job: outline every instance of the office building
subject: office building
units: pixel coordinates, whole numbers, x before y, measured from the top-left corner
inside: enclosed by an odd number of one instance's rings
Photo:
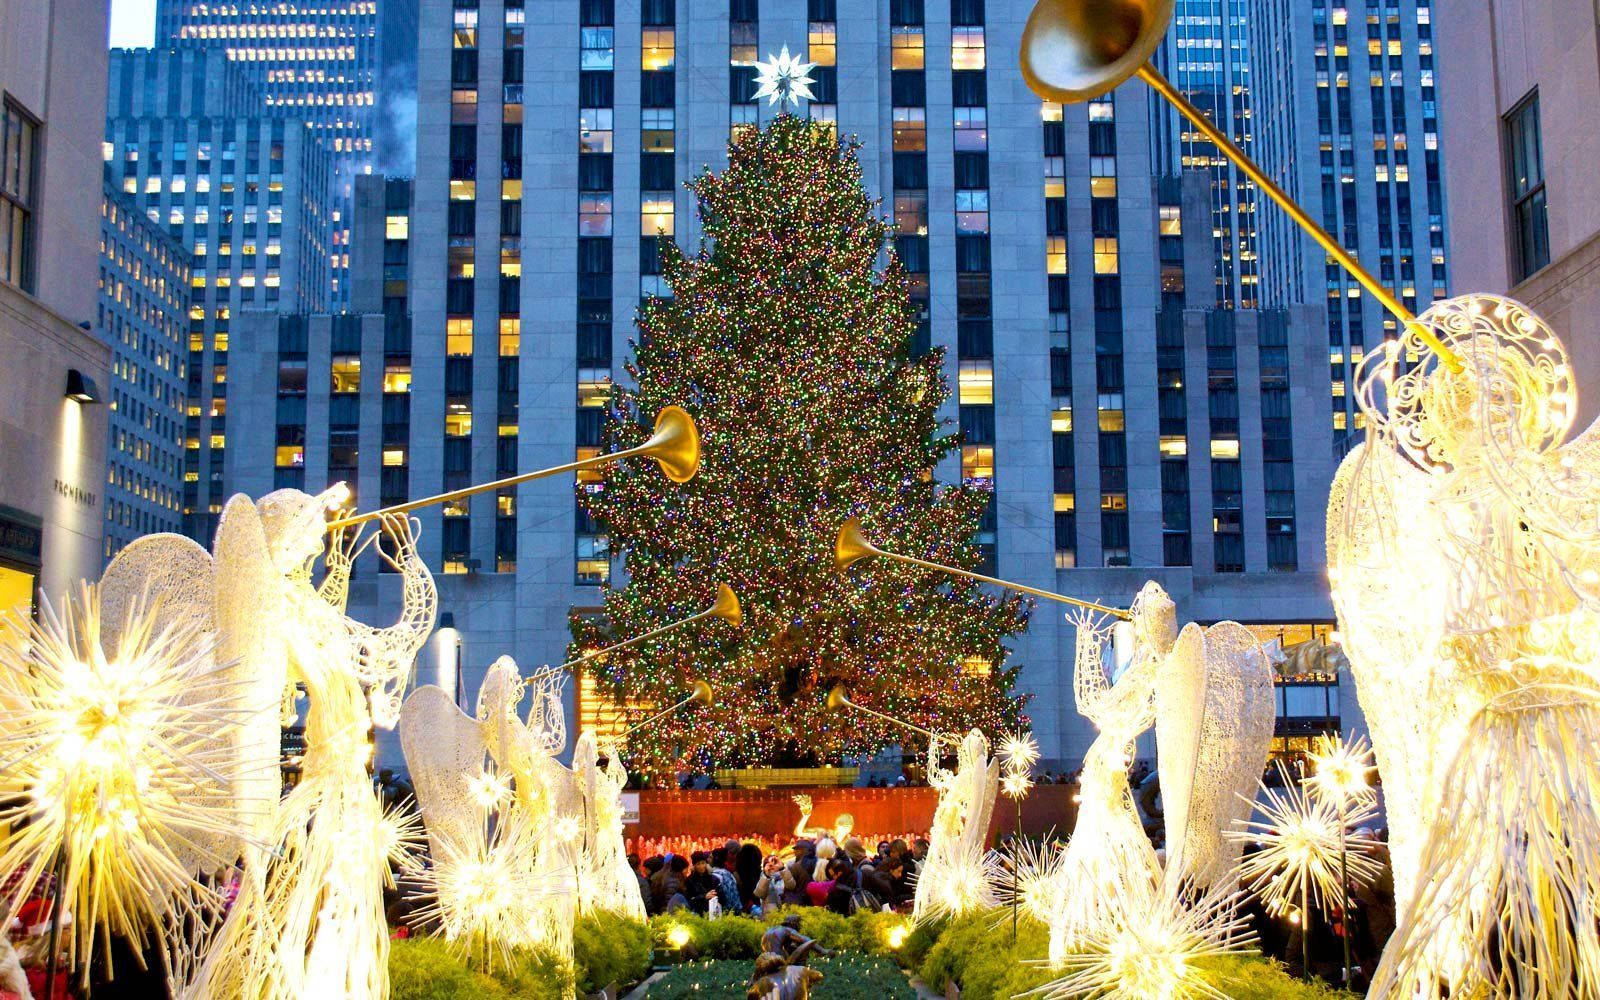
[[[1256,150],[1262,166],[1412,312],[1426,308],[1449,288],[1446,209],[1436,82],[1433,0],[1366,0],[1252,0]],[[1258,231],[1264,305],[1325,302],[1333,402],[1331,420],[1336,446],[1343,448],[1358,439],[1363,420],[1348,389],[1355,367],[1368,350],[1396,334],[1397,322],[1274,205],[1261,204]]]
[[[375,317],[263,317],[235,405],[249,408],[228,466],[266,486],[276,442],[299,426],[304,384],[305,488],[316,490],[340,474],[323,429],[359,354],[359,387],[336,431],[357,441],[356,482],[366,507],[390,468],[405,468],[410,496],[424,496],[596,453],[607,385],[622,374],[640,296],[669,293],[658,273],[663,239],[693,247],[700,227],[683,181],[725,163],[728,137],[777,113],[754,102],[753,62],[784,47],[818,64],[808,114],[861,137],[865,182],[899,224],[896,246],[922,318],[916,345],[946,347],[950,421],[965,433],[962,451],[939,475],[990,482],[995,494],[979,540],[998,575],[1045,589],[1124,602],[1152,577],[1172,591],[1184,620],[1244,619],[1296,642],[1332,620],[1322,572],[1322,517],[1332,465],[1323,428],[1327,390],[1317,309],[1216,311],[1209,182],[1152,182],[1148,95],[1135,84],[1082,107],[1043,105],[1023,84],[1014,59],[1027,11],[972,1],[748,0],[692,6],[654,0],[629,9],[598,0],[529,4],[427,2],[421,8],[419,147],[450,154],[420,159],[406,222],[411,319],[401,386],[400,338]],[[571,479],[558,477],[420,512],[424,556],[439,575],[440,605],[458,631],[468,698],[494,657],[509,653],[525,668],[562,659],[570,610],[596,608],[614,569],[610,540],[576,510]],[[1073,630],[1053,606],[1041,607],[1013,655],[1047,759],[1076,763],[1094,733],[1072,704]],[[354,613],[377,623],[399,605],[382,573],[359,579]],[[615,707],[580,690],[573,709],[577,726],[610,725]],[[431,680],[437,651],[455,655],[455,640],[425,657],[418,676]],[[390,458],[403,397],[407,444]],[[382,234],[402,231],[387,213]]]
[[[186,534],[207,542],[229,491],[223,477],[227,432],[229,334],[233,315],[243,309],[262,307],[284,312],[306,312],[328,308],[331,157],[304,122],[262,114],[212,114],[210,109],[230,106],[240,91],[233,74],[196,74],[193,67],[213,62],[183,50],[116,50],[112,54],[103,157],[109,183],[189,251],[190,290],[185,421],[185,478],[182,506]],[[222,89],[219,95],[193,93],[212,86]]]
[[[1194,104],[1250,156],[1255,146],[1249,0],[1177,0],[1174,16],[1155,59],[1157,67]],[[1208,141],[1173,108],[1158,97],[1153,97],[1153,151],[1156,176],[1177,176],[1182,170],[1204,170],[1212,182],[1213,237],[1215,241],[1215,304],[1221,308],[1255,308],[1259,303],[1259,262],[1256,244],[1257,194],[1254,187],[1221,151]]]
[[[184,428],[188,354],[190,252],[185,246],[108,184],[102,199],[99,284],[98,331],[112,351],[108,404],[110,409],[105,515],[104,557],[108,560],[136,537],[153,532],[181,532],[185,466]]]
[[[40,594],[59,604],[82,579],[96,579],[102,562],[110,349],[94,334],[96,254],[100,235],[96,193],[101,189],[98,144],[103,127],[99,102],[105,67],[106,5],[98,0],[41,0],[0,6],[0,154],[0,358],[0,451],[7,472],[0,480],[0,609],[24,613]]]
[[[1589,167],[1600,155],[1600,18],[1592,5],[1565,0],[1491,0],[1455,9],[1440,24],[1441,77],[1452,97],[1441,109],[1443,139],[1452,149],[1474,151],[1471,156],[1454,155],[1446,175],[1452,206],[1450,249],[1456,291],[1507,294],[1526,303],[1549,323],[1568,348],[1578,382],[1577,398],[1580,427],[1600,415],[1600,334],[1594,318],[1600,311],[1600,292],[1592,278],[1600,258],[1600,196],[1594,188]]]
[[[157,0],[157,46],[172,45],[224,53],[258,89],[267,113],[304,121],[333,156],[335,175],[332,193],[329,259],[334,304],[344,303],[354,180],[373,169],[377,141],[409,140],[389,125],[397,121],[408,132],[415,82],[416,0],[316,0],[304,3],[214,3],[203,0]]]

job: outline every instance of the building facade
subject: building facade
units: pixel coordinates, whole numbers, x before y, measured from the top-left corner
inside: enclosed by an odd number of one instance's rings
[[[98,107],[105,67],[106,6],[95,0],[46,0],[0,7],[0,358],[0,455],[8,474],[0,478],[0,610],[26,612],[41,594],[58,603],[83,579],[97,579],[102,560],[109,371],[111,350],[93,333],[97,292],[93,282],[100,231],[93,193],[101,189],[97,143],[103,127]]]
[[[1198,108],[1207,114],[1246,154],[1254,156],[1254,89],[1251,77],[1254,60],[1250,43],[1250,0],[1177,0],[1173,19],[1155,59],[1158,68]],[[1176,176],[1184,170],[1204,170],[1212,182],[1213,236],[1215,240],[1215,304],[1220,308],[1254,308],[1259,305],[1260,281],[1256,226],[1257,196],[1254,187],[1235,166],[1169,105],[1155,97],[1153,151],[1156,176]]]
[[[305,121],[334,158],[329,259],[334,304],[344,303],[348,267],[349,229],[355,178],[373,170],[379,137],[391,142],[400,137],[385,127],[393,118],[407,118],[404,107],[415,87],[411,46],[415,40],[416,0],[320,0],[306,3],[213,3],[200,0],[157,0],[156,43],[224,53],[259,90],[265,113]]]
[[[1254,31],[1256,150],[1264,168],[1412,312],[1425,309],[1449,289],[1448,234],[1436,74],[1433,0],[1253,0],[1251,24]],[[1397,322],[1274,205],[1263,204],[1258,228],[1264,305],[1325,302],[1332,397],[1331,425],[1337,447],[1358,440],[1363,420],[1347,387],[1363,355],[1397,332]],[[1442,17],[1461,16],[1453,4]]]
[[[231,107],[241,84],[229,74],[195,76],[192,67],[211,63],[183,50],[116,50],[112,54],[103,155],[109,184],[190,252],[183,511],[185,532],[206,543],[228,493],[223,477],[227,435],[229,335],[234,314],[251,307],[298,313],[328,308],[329,283],[331,157],[304,122],[282,117],[195,114],[193,108]],[[221,89],[221,95],[192,92],[208,83]]]
[[[1456,157],[1447,172],[1454,216],[1450,237],[1457,292],[1501,292],[1525,302],[1549,323],[1569,349],[1578,384],[1577,403],[1581,426],[1600,414],[1600,330],[1595,323],[1600,294],[1591,277],[1600,258],[1600,200],[1591,187],[1587,165],[1600,155],[1600,57],[1600,17],[1592,6],[1565,0],[1538,3],[1494,0],[1455,10],[1440,23],[1441,77],[1453,97],[1442,109],[1442,132],[1451,148],[1476,150],[1474,157]]]
[[[629,8],[595,0],[520,5],[429,0],[421,6],[418,147],[449,152],[419,159],[408,219],[383,212],[384,258],[397,232],[407,234],[409,333],[380,316],[245,317],[252,349],[234,365],[236,431],[228,459],[239,490],[265,489],[286,428],[305,428],[302,482],[316,490],[353,467],[358,494],[389,503],[403,467],[408,496],[424,496],[594,454],[609,380],[621,376],[640,296],[670,293],[658,275],[662,241],[693,245],[700,226],[682,182],[725,163],[728,136],[777,112],[754,102],[753,62],[786,45],[815,63],[815,99],[799,110],[861,137],[864,179],[899,225],[896,243],[922,317],[916,348],[944,345],[953,393],[946,417],[965,434],[961,452],[939,475],[991,483],[995,495],[980,538],[998,575],[1044,589],[1126,603],[1149,578],[1171,591],[1185,620],[1243,619],[1291,642],[1332,620],[1322,570],[1322,517],[1332,466],[1324,427],[1327,392],[1319,308],[1217,311],[1210,181],[1153,183],[1149,95],[1135,84],[1085,106],[1040,105],[1014,64],[1027,11],[963,0],[762,0],[688,6],[654,0]],[[570,610],[596,608],[615,567],[609,540],[577,510],[571,480],[558,477],[420,512],[424,555],[439,575],[440,606],[460,633],[468,698],[494,657],[508,653],[526,668],[563,658]],[[1073,630],[1063,614],[1044,606],[1014,654],[1047,758],[1075,763],[1094,735],[1072,701]],[[351,607],[373,622],[398,605],[391,579],[360,573]],[[580,692],[573,705],[577,725],[600,725],[612,707]],[[335,432],[355,441],[355,465],[326,441]],[[381,232],[357,218],[358,241]]]
[[[185,246],[132,204],[127,195],[107,187],[102,200],[98,316],[96,328],[111,350],[110,410],[103,552],[107,561],[138,536],[155,532],[181,533],[185,467],[184,430],[188,356],[190,253]]]

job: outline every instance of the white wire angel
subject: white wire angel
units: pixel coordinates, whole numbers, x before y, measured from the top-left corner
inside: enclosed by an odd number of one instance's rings
[[[1594,912],[1600,897],[1600,768],[1593,749],[1600,740],[1600,454],[1600,427],[1563,446],[1576,410],[1572,371],[1560,342],[1536,316],[1514,301],[1492,295],[1443,300],[1419,318],[1461,361],[1460,370],[1432,361],[1414,330],[1364,363],[1356,394],[1368,421],[1369,441],[1345,459],[1329,502],[1330,568],[1340,623],[1372,728],[1389,805],[1400,912],[1397,930],[1374,977],[1372,997],[1512,997],[1539,1000],[1600,995],[1600,948],[1595,945]]]
[[[929,835],[929,851],[918,870],[914,887],[913,918],[920,922],[943,916],[955,916],[994,905],[995,899],[985,872],[985,841],[998,789],[999,761],[989,756],[989,740],[975,728],[962,739],[957,752],[957,769],[953,772],[938,767],[939,739],[930,740],[928,768],[931,782],[940,793]]]

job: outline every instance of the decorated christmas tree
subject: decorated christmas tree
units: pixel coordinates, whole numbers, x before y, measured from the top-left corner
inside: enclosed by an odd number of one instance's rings
[[[606,429],[607,447],[630,448],[648,436],[648,418],[666,404],[681,403],[693,414],[703,437],[703,465],[693,482],[675,486],[643,462],[608,466],[597,484],[580,487],[580,502],[625,556],[626,585],[606,592],[602,617],[573,616],[574,656],[708,608],[717,583],[729,583],[744,605],[743,628],[713,623],[674,632],[590,665],[597,689],[642,711],[676,701],[694,678],[705,678],[717,691],[713,709],[692,709],[635,735],[626,755],[633,767],[659,771],[761,762],[826,762],[905,741],[905,734],[858,713],[828,713],[823,702],[831,685],[843,681],[859,704],[937,731],[1010,729],[1021,717],[1005,639],[1026,627],[1029,605],[1014,598],[994,598],[970,582],[878,560],[839,575],[831,558],[837,528],[852,515],[885,547],[944,563],[974,569],[981,557],[973,541],[988,495],[976,486],[936,484],[934,466],[960,444],[936,413],[949,395],[941,350],[911,356],[915,320],[903,270],[891,254],[878,266],[892,231],[864,190],[854,141],[841,145],[830,127],[785,115],[733,143],[728,168],[692,182],[705,234],[695,257],[667,245],[662,270],[674,296],[645,303],[629,372],[636,387],[616,386]]]

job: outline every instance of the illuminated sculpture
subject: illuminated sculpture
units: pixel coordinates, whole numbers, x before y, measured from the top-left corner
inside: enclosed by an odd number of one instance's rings
[[[1410,893],[1372,985],[1375,998],[1415,996],[1553,998],[1593,995],[1600,987],[1600,950],[1594,946],[1594,905],[1600,894],[1600,771],[1592,748],[1600,738],[1600,557],[1600,454],[1600,431],[1592,428],[1563,446],[1577,410],[1572,371],[1561,343],[1535,315],[1513,300],[1479,294],[1438,302],[1394,343],[1364,362],[1356,394],[1368,422],[1368,442],[1344,460],[1329,503],[1330,564],[1339,619],[1373,727],[1385,784],[1414,765],[1438,759],[1436,796],[1412,787],[1402,815],[1412,824],[1406,870]],[[1398,638],[1379,631],[1403,610],[1407,635]],[[1429,337],[1442,342],[1447,363],[1427,356]],[[1392,717],[1422,709],[1415,730]]]
[[[606,761],[602,764],[598,740],[594,731],[586,731],[578,737],[573,754],[574,780],[585,809],[580,844],[582,872],[579,882],[579,911],[604,910],[643,921],[646,915],[636,875],[628,861],[623,833],[623,810],[621,794],[627,780],[627,774],[615,752],[605,753]]]
[[[247,851],[247,872],[237,900],[209,943],[196,941],[193,946],[207,951],[191,982],[173,986],[184,997],[387,996],[388,932],[381,895],[400,844],[398,824],[383,813],[368,774],[373,724],[391,725],[398,713],[397,693],[409,677],[415,654],[432,629],[436,599],[432,579],[417,552],[415,526],[404,516],[385,516],[380,556],[400,574],[404,606],[397,624],[381,630],[350,619],[343,614],[351,563],[367,544],[354,535],[336,535],[328,544],[325,579],[320,588],[311,586],[311,569],[323,549],[330,494],[314,497],[296,490],[279,490],[255,504],[236,496],[219,529],[216,614],[220,633],[229,636],[229,623],[273,609],[261,626],[274,632],[286,658],[259,683],[298,682],[307,692],[306,743],[301,782],[272,810],[263,841],[274,849],[271,865]],[[221,543],[230,512],[254,542],[239,558],[246,579],[256,580],[263,591],[241,593],[223,566]],[[276,750],[269,774],[276,784]]]
[[[931,784],[938,790],[938,802],[930,829],[928,854],[918,868],[914,889],[913,918],[920,922],[944,916],[956,916],[992,906],[996,902],[985,874],[985,842],[998,788],[999,760],[990,758],[988,739],[975,728],[958,745],[956,770],[952,772],[938,766],[938,739],[930,741],[928,764]]]
[[[792,800],[799,808],[801,814],[794,828],[794,835],[798,838],[830,838],[837,844],[843,844],[844,840],[851,835],[854,828],[854,818],[851,813],[843,812],[837,814],[833,828],[811,827],[809,823],[814,810],[813,801],[810,795],[798,794],[792,796]]]
[[[87,586],[58,613],[45,600],[38,621],[12,623],[29,641],[0,643],[0,797],[12,804],[1,810],[0,871],[16,874],[5,918],[9,924],[59,857],[63,860],[61,903],[72,916],[69,945],[72,964],[81,963],[86,978],[96,941],[116,934],[141,945],[161,926],[197,918],[215,899],[194,877],[230,861],[218,848],[231,840],[236,809],[228,776],[238,717],[230,663],[215,661],[209,639],[192,620],[159,622],[154,606],[133,600],[114,629],[107,627],[100,591]]]

